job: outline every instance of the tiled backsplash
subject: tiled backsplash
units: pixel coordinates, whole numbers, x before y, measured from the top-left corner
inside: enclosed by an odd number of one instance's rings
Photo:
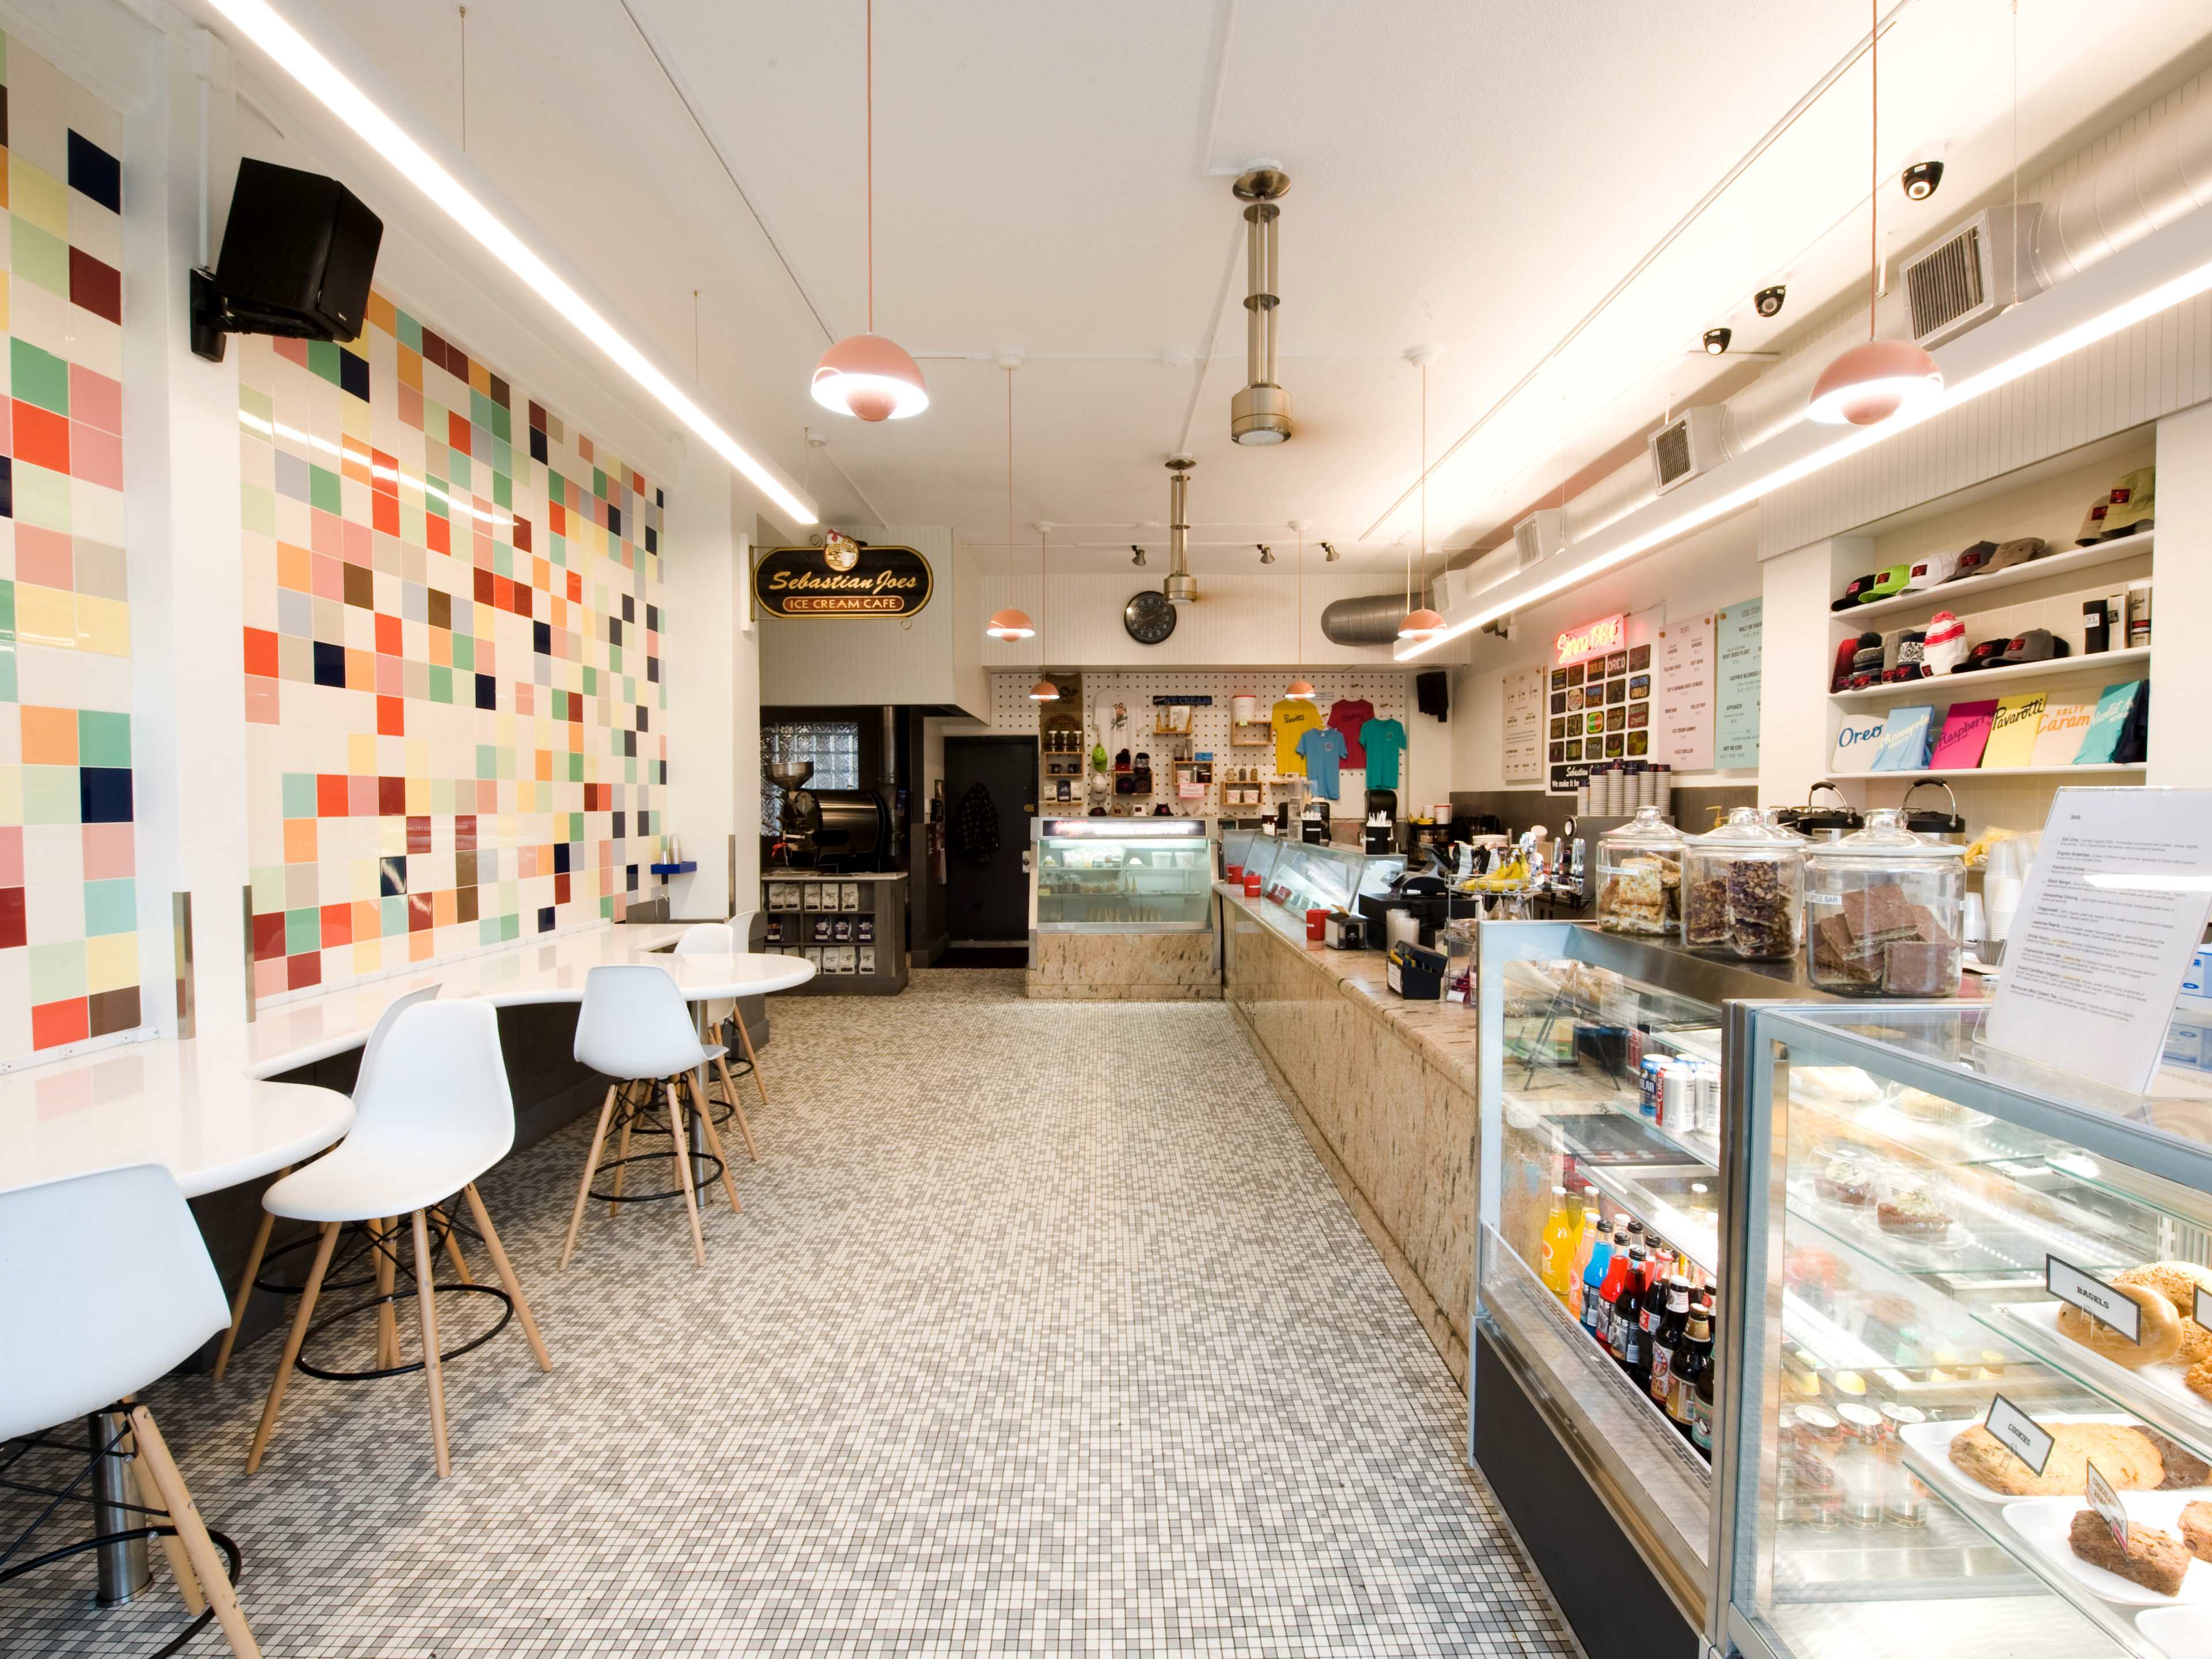
[[[0,34],[0,162],[5,168],[6,270],[0,330],[6,337],[8,396],[0,401],[0,1062],[141,1024],[133,823],[131,628],[123,544],[121,118],[22,44]]]
[[[256,995],[264,999],[623,915],[629,896],[648,893],[665,772],[659,493],[645,479],[380,293],[352,344],[240,339],[250,828]]]

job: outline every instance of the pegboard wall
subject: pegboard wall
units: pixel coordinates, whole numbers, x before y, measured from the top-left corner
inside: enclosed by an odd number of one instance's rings
[[[1109,811],[1146,811],[1163,800],[1183,816],[1247,815],[1263,809],[1243,805],[1224,808],[1224,786],[1233,769],[1251,766],[1266,776],[1274,774],[1273,749],[1231,747],[1231,698],[1247,691],[1256,696],[1262,721],[1296,669],[1226,671],[1085,671],[1081,676],[1080,709],[1089,741],[1103,743],[1110,756],[1121,748],[1152,755],[1154,787],[1152,795],[1107,797]],[[1307,669],[1323,718],[1338,700],[1364,700],[1373,706],[1376,719],[1395,719],[1413,732],[1410,672],[1398,668]],[[1188,748],[1194,756],[1212,753],[1214,781],[1201,800],[1186,803],[1176,799],[1173,770],[1166,763],[1173,741],[1153,730],[1162,711],[1151,702],[1157,696],[1209,696],[1213,703],[1192,708]],[[990,730],[1016,735],[1035,735],[1047,715],[1069,708],[1066,702],[1040,705],[1028,698],[1035,669],[991,673]],[[1340,769],[1340,803],[1358,803],[1366,786],[1364,772],[1347,767]],[[1129,724],[1118,733],[1098,730],[1101,705],[1109,713],[1116,702],[1126,709]],[[1401,759],[1399,792],[1401,811],[1415,811],[1407,793],[1409,758]],[[1279,785],[1262,791],[1266,806],[1304,793]]]

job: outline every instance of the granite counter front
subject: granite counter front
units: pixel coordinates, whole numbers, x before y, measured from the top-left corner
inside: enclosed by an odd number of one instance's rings
[[[1279,907],[1217,882],[1227,1000],[1291,1102],[1304,1130],[1456,1379],[1466,1382],[1477,1202],[1476,1018],[1462,1005],[1406,1001],[1388,989],[1384,954],[1310,945]]]

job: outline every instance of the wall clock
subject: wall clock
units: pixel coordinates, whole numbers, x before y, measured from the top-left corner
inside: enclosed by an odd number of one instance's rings
[[[1173,632],[1176,623],[1176,609],[1159,590],[1148,588],[1137,592],[1125,605],[1123,614],[1125,629],[1133,639],[1144,645],[1155,646],[1164,641]]]

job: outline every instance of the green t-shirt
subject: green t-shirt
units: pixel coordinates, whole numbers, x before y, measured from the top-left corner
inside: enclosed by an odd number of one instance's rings
[[[1402,723],[1394,719],[1369,720],[1359,730],[1359,741],[1366,754],[1365,784],[1370,788],[1395,789],[1399,787],[1401,758],[1407,746],[1407,733]]]

